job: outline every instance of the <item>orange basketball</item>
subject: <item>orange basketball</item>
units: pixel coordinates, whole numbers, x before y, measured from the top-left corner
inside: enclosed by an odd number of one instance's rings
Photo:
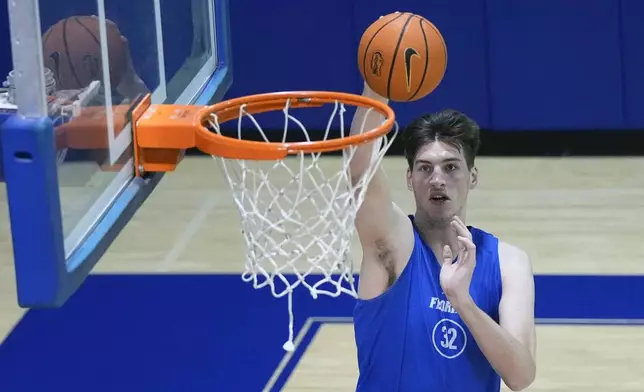
[[[86,88],[92,81],[103,81],[101,42],[99,30],[101,20],[95,16],[73,16],[60,21],[48,29],[43,36],[43,51],[45,66],[53,72],[57,81],[57,87],[62,90]],[[115,23],[108,20],[106,26],[110,79],[113,90],[117,87],[126,71],[127,65],[126,61],[127,49],[122,38],[121,33]]]
[[[407,12],[396,12],[381,17],[364,31],[360,42],[358,52],[358,61],[361,74],[370,88],[380,95],[394,101],[413,101],[423,98],[437,87],[445,74],[447,62],[447,51],[445,42],[439,30],[430,22],[421,16]]]

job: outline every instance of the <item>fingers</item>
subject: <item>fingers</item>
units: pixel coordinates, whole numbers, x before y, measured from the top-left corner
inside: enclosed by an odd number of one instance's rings
[[[467,228],[467,227],[458,216],[454,216],[451,222],[452,226],[456,229],[462,231],[468,231]],[[466,233],[458,233],[461,234],[461,235]]]
[[[453,260],[453,254],[450,247],[447,245],[446,244],[443,248],[442,256],[445,263],[451,264]]]
[[[467,265],[475,263],[476,246],[470,238],[461,236],[457,236],[457,239],[460,245],[463,249],[463,251],[459,253],[459,262],[463,265]]]
[[[460,236],[456,236],[459,242],[466,250],[467,251],[475,251],[476,247],[471,238],[467,237]]]
[[[471,238],[471,234],[468,229],[466,225],[462,222],[458,216],[454,216],[453,220],[451,221],[451,225],[458,235],[469,238]]]

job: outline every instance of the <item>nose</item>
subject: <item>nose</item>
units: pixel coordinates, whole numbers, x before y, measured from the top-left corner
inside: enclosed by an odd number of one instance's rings
[[[432,174],[431,178],[430,179],[430,185],[434,187],[442,187],[445,185],[444,172],[443,174],[441,170],[435,170]]]

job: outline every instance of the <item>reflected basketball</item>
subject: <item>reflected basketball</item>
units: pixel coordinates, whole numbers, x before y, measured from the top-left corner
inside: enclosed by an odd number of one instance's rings
[[[99,28],[100,20],[94,16],[73,16],[62,20],[49,28],[43,36],[43,54],[45,65],[54,73],[57,83],[58,90],[86,88],[92,81],[103,81],[103,71]],[[122,77],[126,70],[126,46],[116,25],[108,20],[106,24],[107,44],[109,62],[110,80],[113,90],[120,82]]]
[[[441,33],[433,24],[423,17],[409,12],[396,12],[381,17],[366,29],[361,38],[358,51],[358,63],[361,74],[370,88],[380,95],[394,101],[413,101],[423,98],[434,90],[442,80],[446,70],[447,60],[447,48]]]

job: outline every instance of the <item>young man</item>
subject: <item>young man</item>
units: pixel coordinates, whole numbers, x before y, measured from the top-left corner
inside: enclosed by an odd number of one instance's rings
[[[477,185],[478,171],[474,163],[479,144],[479,129],[475,122],[460,112],[448,110],[418,118],[410,123],[402,133],[408,165],[407,184],[415,199],[417,211],[408,217],[392,200],[382,170],[373,177],[355,221],[363,252],[354,322],[359,368],[358,391],[418,391],[491,392],[500,390],[500,378],[514,391],[525,389],[535,380],[534,282],[530,262],[525,252],[480,229],[465,225],[467,195]],[[364,145],[349,168],[354,179],[362,174],[374,146]],[[361,132],[366,109],[357,109],[351,132]],[[384,119],[372,110],[365,122],[365,129],[374,128]],[[386,102],[365,85],[364,95]]]

